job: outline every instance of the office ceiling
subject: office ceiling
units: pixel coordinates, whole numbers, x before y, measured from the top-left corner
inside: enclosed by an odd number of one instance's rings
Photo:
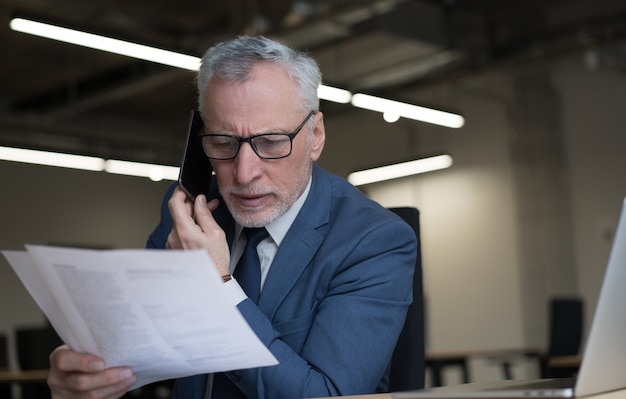
[[[44,149],[122,159],[178,165],[189,110],[195,106],[194,73],[11,31],[8,22],[16,15],[198,56],[212,44],[239,34],[265,34],[312,53],[319,61],[326,84],[401,100],[409,100],[421,90],[438,85],[453,85],[467,78],[493,69],[614,43],[613,54],[626,70],[626,48],[621,44],[626,37],[626,0],[256,0],[202,1],[196,0],[0,0],[0,145]],[[350,111],[350,106],[323,102],[322,107],[328,118]]]

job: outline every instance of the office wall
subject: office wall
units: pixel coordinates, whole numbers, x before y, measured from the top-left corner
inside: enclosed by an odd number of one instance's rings
[[[366,193],[386,206],[416,205],[421,211],[425,291],[427,296],[428,336],[429,349],[438,350],[505,348],[544,344],[545,308],[537,309],[533,281],[537,281],[536,263],[560,257],[552,253],[531,254],[523,239],[534,231],[523,210],[529,200],[541,203],[549,191],[524,192],[519,181],[521,164],[514,162],[515,142],[522,131],[513,111],[519,106],[516,79],[529,70],[522,68],[477,78],[424,92],[416,101],[436,103],[462,111],[468,121],[464,129],[447,129],[405,120],[387,125],[378,114],[351,109],[327,119],[327,145],[320,164],[342,176],[358,168],[445,151],[455,158],[451,169],[364,187]],[[626,170],[625,141],[626,114],[620,109],[626,102],[626,76],[611,68],[587,69],[577,55],[539,68],[557,98],[564,161],[563,178],[567,188],[572,235],[569,239],[575,254],[572,264],[558,266],[576,275],[574,290],[586,297],[589,323],[610,246],[611,236],[626,189],[622,171]],[[0,248],[19,249],[25,243],[62,244],[107,247],[141,247],[157,219],[161,196],[168,182],[155,183],[144,179],[37,166],[0,162],[0,183],[3,187],[0,211]],[[43,317],[3,259],[0,263],[0,331],[10,333],[16,325],[42,323]],[[500,378],[497,367],[481,362],[475,380]],[[552,234],[545,246],[557,248],[563,243]],[[543,285],[540,295],[547,295],[558,283]],[[533,372],[516,369],[518,376]]]
[[[375,185],[366,189],[369,195],[386,206],[413,205],[421,209],[425,286],[427,298],[429,348],[436,351],[475,348],[540,347],[546,344],[547,320],[545,301],[551,295],[581,295],[585,300],[586,328],[589,328],[622,202],[626,194],[626,183],[624,179],[626,138],[624,131],[626,116],[621,109],[626,99],[626,76],[615,68],[589,69],[576,54],[559,60],[553,64],[520,68],[507,75],[493,76],[459,88],[453,100],[469,121],[460,133],[435,136],[420,133],[419,150],[439,148],[453,154],[455,161],[453,167],[447,170]],[[529,71],[545,77],[558,102],[554,110],[563,134],[561,142],[563,163],[558,179],[536,184],[541,190],[520,192],[520,187],[533,185],[519,183],[519,168],[538,168],[534,164],[516,165],[515,129],[521,129],[511,118],[520,103],[513,88],[514,82]],[[556,235],[536,223],[525,210],[527,201],[546,202],[559,190],[568,195],[555,205],[566,208],[569,219],[559,222],[569,230]],[[475,380],[500,377],[494,363],[484,362],[473,367]],[[515,370],[515,376],[533,376],[536,370],[527,367]],[[536,235],[538,243],[523,245],[521,235]],[[551,269],[563,272],[556,274],[538,270],[535,261],[541,269]],[[547,173],[535,172],[533,179],[544,179]],[[564,248],[571,248],[572,254],[557,254]],[[545,264],[551,261],[568,263],[557,265]]]
[[[0,202],[0,249],[24,249],[24,243],[80,246],[100,248],[127,248],[144,247],[147,236],[158,220],[162,195],[169,183],[165,182],[157,183],[144,179],[99,173],[0,161],[0,184],[2,191]],[[4,259],[0,256],[0,331],[8,335],[13,343],[13,329],[18,326],[42,325],[45,318]],[[11,351],[11,366],[16,365],[13,351]]]
[[[579,291],[587,301],[587,323],[596,304],[596,300],[611,246],[622,201],[626,195],[626,113],[623,108],[626,103],[626,74],[617,67],[592,70],[585,68],[582,62],[560,63],[555,70],[554,79],[561,91],[565,111],[564,123],[568,133],[567,150],[572,178],[573,226],[576,244],[575,249],[579,286]]]
[[[394,181],[370,187],[367,193],[386,206],[415,205],[421,212],[421,221],[425,292],[427,300],[428,327],[427,334],[429,348],[435,350],[517,347],[523,346],[522,325],[519,315],[521,311],[518,262],[516,254],[515,203],[513,196],[511,170],[507,160],[506,121],[495,115],[502,115],[499,105],[459,95],[461,101],[468,101],[468,106],[463,108],[468,121],[466,129],[447,136],[448,142],[436,144],[454,157],[453,168],[410,179]]]
[[[462,129],[456,130],[427,127],[420,129],[413,150],[416,154],[449,153],[454,160],[452,168],[418,176],[372,185],[365,188],[367,194],[385,206],[415,206],[421,211],[421,234],[427,322],[427,348],[434,352],[459,351],[474,349],[494,349],[521,348],[527,346],[523,328],[520,266],[517,253],[516,206],[512,168],[509,153],[511,126],[507,110],[511,90],[509,81],[496,79],[494,91],[457,90],[451,99],[449,92],[440,94],[462,111],[468,123]],[[502,379],[498,364],[471,361],[471,380]],[[462,382],[458,370],[449,369],[445,378],[447,383]],[[525,364],[514,372],[520,378],[529,375]]]

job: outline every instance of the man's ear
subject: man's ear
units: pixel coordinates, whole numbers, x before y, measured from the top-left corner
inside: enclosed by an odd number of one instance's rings
[[[317,161],[320,157],[322,153],[324,147],[325,141],[325,130],[323,116],[322,112],[318,111],[315,115],[315,123],[313,131],[312,143],[311,148],[311,159],[313,162]]]

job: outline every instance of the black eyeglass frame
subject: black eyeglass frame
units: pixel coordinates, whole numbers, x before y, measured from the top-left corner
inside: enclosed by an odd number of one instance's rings
[[[236,158],[240,150],[242,143],[247,142],[251,147],[257,156],[262,159],[280,159],[285,158],[291,155],[293,148],[293,140],[308,122],[313,115],[318,111],[312,110],[307,115],[301,124],[291,133],[265,133],[249,136],[251,137],[244,138],[232,135],[222,134],[199,133],[196,138],[201,142],[204,137],[224,137],[236,140],[238,143],[237,149],[233,157],[223,158],[212,157],[205,153],[209,159],[220,160],[230,160]],[[277,157],[267,157],[260,154],[253,142],[257,137],[278,136],[287,136],[290,140],[290,147],[289,151],[286,155]]]

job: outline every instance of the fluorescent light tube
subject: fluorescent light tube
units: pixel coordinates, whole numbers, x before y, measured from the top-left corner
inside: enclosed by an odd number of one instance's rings
[[[93,171],[105,171],[110,173],[141,177],[147,177],[154,181],[166,180],[170,180],[174,181],[178,179],[179,167],[115,160],[106,160],[102,158],[35,150],[6,147],[0,147],[0,160],[69,168]]]
[[[120,40],[70,29],[38,22],[20,18],[15,18],[10,21],[11,29],[21,32],[60,41],[127,56],[176,67],[189,70],[198,70],[200,63],[200,58],[165,50]]]
[[[114,160],[107,160],[104,166],[104,170],[109,173],[118,174],[141,177],[147,177],[154,181],[160,181],[164,179],[171,180],[178,180],[179,168],[177,167],[135,162]]]
[[[352,96],[351,102],[353,106],[383,113],[388,112],[410,119],[426,122],[452,128],[461,128],[464,124],[464,118],[460,115],[419,106],[409,104],[391,100],[360,93],[357,93]]]
[[[385,166],[370,169],[351,173],[348,177],[348,181],[353,185],[358,186],[383,181],[432,171],[447,168],[452,165],[452,157],[447,154],[438,156]]]
[[[95,157],[67,154],[17,148],[4,147],[0,147],[0,160],[19,162],[43,165],[70,168],[94,171],[102,171],[104,168],[104,159]]]
[[[319,85],[317,92],[319,98],[328,101],[347,104],[345,103],[350,103],[352,93],[346,90],[324,85]]]

